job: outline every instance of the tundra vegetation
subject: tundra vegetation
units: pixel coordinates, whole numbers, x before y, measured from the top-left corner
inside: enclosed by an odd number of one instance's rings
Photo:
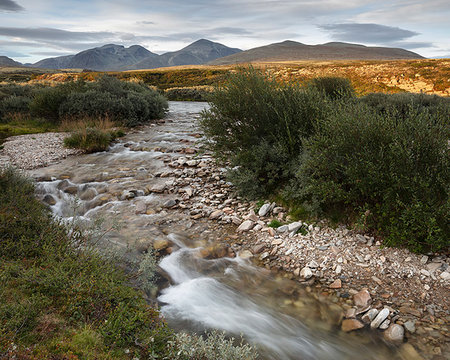
[[[256,359],[257,355],[254,349],[245,344],[235,345],[232,339],[225,338],[223,334],[214,332],[202,338],[194,335],[176,334],[167,326],[156,307],[146,301],[143,292],[149,285],[141,286],[137,280],[117,266],[117,258],[106,257],[92,244],[92,232],[86,232],[75,224],[68,225],[57,221],[46,206],[36,199],[32,182],[13,169],[1,169],[0,175],[0,358],[17,359],[164,359],[225,359],[229,360]],[[142,274],[137,278],[154,279],[155,262],[149,253],[143,263],[135,265],[133,273]],[[139,287],[133,288],[132,283]]]
[[[88,151],[96,151],[106,149],[111,141],[121,134],[118,128],[128,128],[147,123],[163,117],[168,108],[167,100],[160,94],[142,83],[121,81],[109,76],[104,76],[91,83],[82,80],[60,83],[53,86],[8,84],[0,86],[0,134],[4,137],[14,135],[60,129],[62,125],[64,129],[71,128],[74,132],[71,137],[67,139],[66,145],[72,147],[78,147]]]
[[[280,200],[287,204],[298,217],[316,218],[327,217],[335,222],[345,222],[365,232],[371,232],[384,239],[384,245],[406,247],[415,252],[448,250],[450,234],[450,203],[449,199],[450,169],[449,134],[450,99],[422,94],[373,94],[357,97],[349,80],[341,78],[318,78],[302,84],[283,81],[250,67],[230,75],[228,81],[218,87],[210,97],[210,109],[203,112],[199,124],[207,138],[206,144],[220,160],[230,162],[229,179],[234,183],[241,194],[254,199],[269,198]]]

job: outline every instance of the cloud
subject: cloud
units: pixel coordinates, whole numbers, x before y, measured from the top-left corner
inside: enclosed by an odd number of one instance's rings
[[[58,41],[92,41],[110,38],[114,35],[110,32],[76,32],[63,30],[52,28],[29,28],[7,27],[0,27],[0,36],[4,36],[20,38],[31,40]]]
[[[24,8],[14,1],[12,0],[0,0],[0,11],[20,11],[24,10]]]
[[[399,28],[371,23],[343,23],[339,24],[327,24],[317,26],[321,29],[330,32],[333,39],[341,41],[346,41],[362,43],[388,44],[401,41],[419,35],[419,33],[412,31]]]

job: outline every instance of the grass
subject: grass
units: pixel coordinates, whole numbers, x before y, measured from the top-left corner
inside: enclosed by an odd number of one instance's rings
[[[46,121],[42,119],[38,119],[26,116],[19,114],[17,114],[12,117],[12,119],[6,123],[0,123],[0,144],[3,143],[6,138],[13,136],[49,132],[58,130],[58,127],[54,124]]]
[[[153,353],[165,357],[168,353],[168,343],[174,339],[172,332],[161,319],[158,310],[145,302],[141,292],[130,287],[127,276],[108,259],[101,256],[87,245],[89,240],[76,230],[69,233],[66,227],[56,222],[44,205],[35,200],[33,184],[10,168],[0,172],[0,278],[1,282],[0,301],[0,357],[36,359],[122,359],[136,356],[146,358]]]

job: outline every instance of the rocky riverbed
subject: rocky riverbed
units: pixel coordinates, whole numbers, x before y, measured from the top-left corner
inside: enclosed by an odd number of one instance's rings
[[[83,205],[77,209],[79,216],[87,217],[93,212],[112,211],[131,224],[125,227],[125,235],[117,236],[118,243],[132,234],[139,234],[132,245],[137,253],[145,253],[151,246],[163,257],[176,251],[179,246],[173,237],[163,235],[175,228],[190,234],[202,233],[204,238],[211,238],[211,242],[202,243],[198,256],[203,259],[238,258],[250,260],[264,268],[267,272],[281,276],[305,291],[302,296],[285,297],[277,306],[291,308],[296,312],[312,312],[305,294],[327,305],[327,311],[318,317],[332,318],[332,323],[350,336],[357,338],[375,335],[398,347],[400,359],[449,359],[449,291],[450,279],[449,258],[442,255],[416,255],[402,249],[383,248],[381,240],[368,235],[356,233],[344,227],[330,228],[324,222],[310,223],[295,221],[287,216],[287,209],[269,202],[260,207],[235,195],[234,188],[225,178],[226,169],[217,166],[211,155],[202,151],[196,141],[201,137],[187,121],[176,128],[177,119],[169,116],[166,122],[140,129],[130,134],[108,152],[70,158],[59,164],[29,172],[39,181],[38,194],[59,216],[69,217],[69,210],[66,204],[70,199],[79,198]],[[40,147],[46,144],[36,137],[34,142],[22,156],[33,158],[41,156]],[[276,229],[268,226],[274,218],[284,224]],[[31,164],[26,161],[16,161],[16,165],[25,164]],[[288,294],[291,285],[283,286]],[[152,236],[141,235],[152,231]],[[148,140],[145,134],[152,134]]]

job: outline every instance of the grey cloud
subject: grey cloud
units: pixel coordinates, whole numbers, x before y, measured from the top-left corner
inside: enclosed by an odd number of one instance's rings
[[[25,9],[16,2],[12,0],[0,0],[0,11],[21,11]]]
[[[155,23],[156,22],[148,21],[140,21],[136,22],[136,24],[141,25],[154,25]]]
[[[401,41],[420,34],[416,32],[395,27],[388,26],[370,23],[342,23],[340,24],[333,24],[319,25],[318,27],[323,30],[330,32],[333,39],[342,41],[346,41],[368,43],[391,43]]]
[[[57,41],[96,41],[107,38],[111,38],[114,34],[110,32],[75,32],[51,28],[28,28],[6,27],[0,27],[0,36],[4,36],[17,37],[32,40]]]

